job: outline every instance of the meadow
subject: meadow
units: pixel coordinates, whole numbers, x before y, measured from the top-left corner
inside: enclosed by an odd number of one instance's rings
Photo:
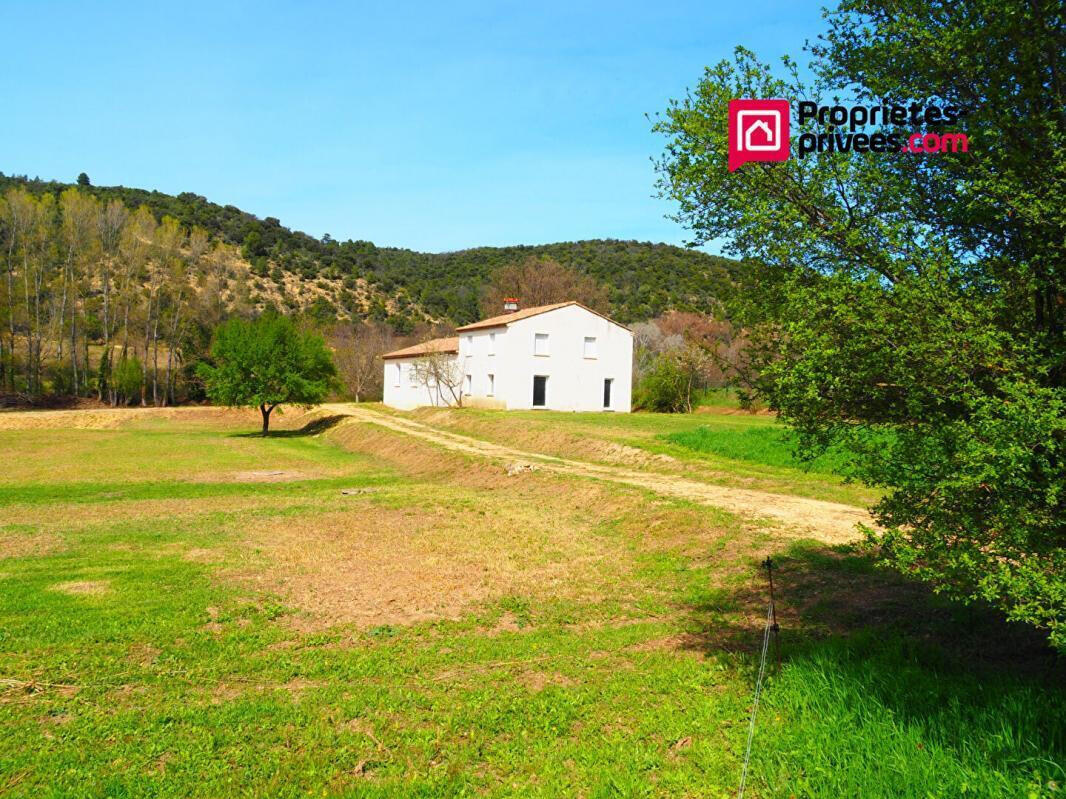
[[[410,796],[724,797],[736,794],[766,607],[765,556],[776,560],[781,664],[772,663],[759,712],[748,797],[1059,797],[1066,774],[1066,672],[1039,636],[981,609],[962,609],[878,568],[859,545],[829,546],[768,522],[606,481],[534,471],[509,476],[500,464],[442,449],[370,423],[288,412],[273,437],[259,438],[254,413],[193,409],[0,415],[0,448],[6,455],[0,482],[0,795],[29,797]],[[734,485],[863,504],[875,493],[826,471],[805,471],[783,457],[772,418],[724,411],[686,416],[419,412],[408,416],[443,428],[557,454]],[[750,434],[759,446],[729,450]]]

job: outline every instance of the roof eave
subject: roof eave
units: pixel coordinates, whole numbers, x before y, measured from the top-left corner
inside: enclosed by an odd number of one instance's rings
[[[437,350],[409,353],[387,353],[380,356],[383,360],[392,360],[407,359],[425,357],[433,355],[459,354],[457,349],[441,349]]]
[[[512,324],[541,315],[572,306],[576,306],[605,320],[631,333],[633,332],[629,327],[620,323],[604,314],[597,311],[577,301],[570,301],[525,317],[505,322],[500,322],[489,324],[478,322],[456,328],[456,332],[460,333],[470,330],[479,330],[504,327],[508,327]]]

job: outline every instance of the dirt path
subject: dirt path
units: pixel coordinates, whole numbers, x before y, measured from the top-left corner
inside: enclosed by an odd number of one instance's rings
[[[340,403],[321,406],[322,411],[347,415],[358,421],[373,424],[430,442],[449,450],[530,466],[550,472],[606,480],[650,490],[665,495],[711,505],[746,516],[764,518],[783,523],[807,536],[830,543],[840,543],[856,540],[859,536],[855,526],[860,523],[872,525],[872,518],[862,509],[834,502],[732,487],[718,486],[673,476],[555,457],[516,449],[441,430],[419,422],[386,414],[355,405]]]

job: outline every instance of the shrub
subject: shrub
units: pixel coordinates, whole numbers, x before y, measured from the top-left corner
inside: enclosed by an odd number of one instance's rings
[[[637,408],[650,411],[669,413],[687,412],[691,409],[690,396],[686,388],[687,383],[685,375],[676,359],[665,356],[659,356],[637,386],[634,396],[634,403]]]
[[[140,396],[143,374],[143,369],[140,361],[134,354],[120,359],[114,369],[113,382],[118,402],[122,404],[128,404]]]

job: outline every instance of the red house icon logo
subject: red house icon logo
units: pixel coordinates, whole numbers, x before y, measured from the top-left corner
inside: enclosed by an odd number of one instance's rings
[[[785,161],[789,155],[789,128],[790,112],[788,100],[759,100],[741,99],[730,101],[728,138],[729,142],[728,165],[729,171],[733,171],[747,161]]]

